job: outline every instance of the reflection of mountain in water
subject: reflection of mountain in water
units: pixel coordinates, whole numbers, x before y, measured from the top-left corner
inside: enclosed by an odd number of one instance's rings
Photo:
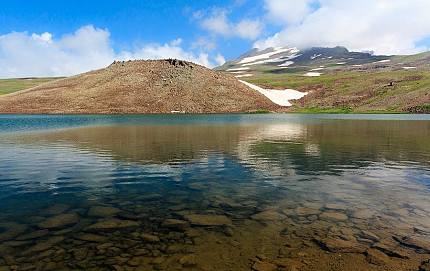
[[[278,164],[282,168],[293,166],[297,169],[309,173],[330,170],[331,165],[339,165],[359,167],[378,161],[411,161],[423,163],[430,161],[430,123],[419,121],[396,121],[333,120],[320,122],[304,123],[295,122],[240,125],[212,125],[208,126],[196,125],[166,126],[112,126],[90,127],[35,134],[14,138],[18,142],[28,144],[65,143],[76,148],[94,152],[119,160],[142,163],[167,163],[184,162],[204,158],[210,153],[223,153],[236,156],[241,160],[256,164],[268,162]]]

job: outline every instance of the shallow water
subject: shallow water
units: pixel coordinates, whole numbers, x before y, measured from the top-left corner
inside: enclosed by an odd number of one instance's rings
[[[425,260],[430,259],[430,115],[294,115],[192,115],[116,116],[28,116],[0,115],[0,270],[252,270],[418,270]]]

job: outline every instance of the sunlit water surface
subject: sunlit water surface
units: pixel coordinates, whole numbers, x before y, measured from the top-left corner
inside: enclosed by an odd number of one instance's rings
[[[417,270],[423,261],[430,258],[430,115],[265,115],[81,116],[24,116],[0,115],[0,270],[65,270],[179,270],[183,269],[216,270],[354,270]],[[341,260],[332,255],[345,255]]]

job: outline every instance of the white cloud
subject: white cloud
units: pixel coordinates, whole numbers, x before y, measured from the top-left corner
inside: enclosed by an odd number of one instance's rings
[[[311,9],[310,4],[316,0],[265,0],[265,7],[268,12],[268,16],[272,22],[279,24],[288,23],[298,23],[302,21],[309,13],[310,15]]]
[[[367,0],[355,1],[333,0],[318,0],[319,8],[309,12],[311,2],[304,0],[297,0],[298,5],[303,12],[298,12],[292,18],[285,21],[294,21],[299,23],[287,23],[282,31],[266,39],[260,40],[254,44],[258,48],[287,45],[300,47],[323,46],[335,46],[340,45],[345,46],[352,50],[371,50],[378,54],[405,54],[414,53],[427,49],[416,47],[417,42],[430,36],[430,20],[428,14],[430,7],[430,0]],[[273,7],[268,9],[268,15],[274,18],[283,13],[273,14]],[[267,8],[271,2],[279,4],[283,1],[265,0]],[[304,3],[308,6],[304,9],[300,6]],[[291,1],[285,0],[285,3]]]
[[[256,20],[248,20],[247,19],[240,21],[236,26],[235,24],[234,31],[236,32],[239,37],[246,39],[254,40],[259,37],[262,31],[263,27],[262,23],[260,21]]]
[[[231,27],[229,22],[228,21],[227,16],[225,11],[216,11],[209,17],[204,19],[201,23],[202,27],[207,30],[213,33],[217,34],[226,35],[226,36],[232,34],[231,31]]]
[[[226,61],[224,57],[220,54],[216,54],[218,55],[215,57],[215,60],[218,66],[219,66],[223,65]]]
[[[227,11],[218,9],[212,12],[210,16],[206,17],[200,13],[199,14],[200,23],[203,28],[211,33],[216,35],[220,35],[228,37],[239,37],[245,39],[254,40],[260,36],[262,32],[263,28],[263,24],[260,20],[256,19],[244,19],[236,23],[230,22],[227,15]]]
[[[41,34],[24,32],[13,32],[6,34],[0,36],[0,78],[23,77],[56,76],[68,76],[104,67],[116,60],[131,59],[148,59],[177,58],[192,61],[205,66],[211,67],[217,64],[219,59],[212,58],[206,53],[202,52],[197,54],[186,50],[181,47],[182,40],[178,39],[166,44],[148,44],[130,51],[115,52],[111,45],[109,30],[97,28],[90,26],[84,26],[73,33],[65,35],[58,39],[54,39],[51,33],[46,32]]]

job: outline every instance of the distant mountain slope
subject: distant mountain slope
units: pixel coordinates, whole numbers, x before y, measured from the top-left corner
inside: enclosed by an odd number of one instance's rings
[[[226,63],[217,69],[232,74],[237,78],[262,87],[280,89],[291,88],[310,93],[303,98],[294,102],[291,108],[286,111],[315,112],[408,112],[420,113],[430,112],[430,52],[407,56],[377,56],[364,52],[350,52],[345,47],[323,48],[316,47],[304,50],[286,47],[279,47],[262,50],[254,49],[234,60]]]
[[[0,79],[0,95],[2,95],[7,94],[26,89],[37,86],[44,83],[55,80],[59,79],[60,78],[51,77],[49,78],[24,78],[4,79]]]
[[[241,83],[231,75],[211,70],[199,65],[184,61],[176,60],[140,61],[116,62],[106,68],[51,82],[26,90],[0,96],[0,113],[170,113],[174,112],[203,113],[246,112],[260,110],[275,110],[279,108],[264,96]]]

